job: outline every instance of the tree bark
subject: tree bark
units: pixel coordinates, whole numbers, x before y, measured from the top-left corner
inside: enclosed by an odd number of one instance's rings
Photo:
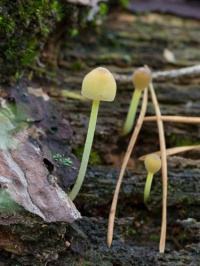
[[[171,207],[179,204],[183,204],[187,206],[198,205],[200,204],[200,177],[199,179],[200,172],[199,168],[200,160],[193,160],[180,157],[168,157],[168,170],[169,168],[168,177],[168,206]],[[86,178],[81,191],[76,200],[76,203],[87,208],[91,208],[91,213],[93,208],[99,208],[111,202],[119,174],[119,169],[114,169],[98,167],[90,167],[87,173]],[[147,174],[143,161],[139,165],[136,169],[126,171],[122,184],[120,194],[120,203],[124,206],[127,204],[143,204],[143,195]],[[148,207],[153,208],[162,207],[162,183],[161,174],[160,172],[154,176],[151,193],[150,197],[148,201]],[[118,208],[122,207],[119,204]]]

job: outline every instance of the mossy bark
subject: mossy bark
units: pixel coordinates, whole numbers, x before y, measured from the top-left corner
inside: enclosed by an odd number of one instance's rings
[[[173,249],[167,248],[166,254],[159,254],[157,244],[158,238],[156,231],[150,230],[151,234],[146,236],[146,240],[142,238],[137,237],[141,229],[139,223],[135,218],[128,217],[120,219],[116,219],[113,244],[111,248],[107,248],[106,241],[107,219],[97,218],[85,218],[72,224],[58,223],[47,224],[32,217],[21,217],[21,222],[18,214],[19,224],[14,225],[1,226],[0,231],[1,238],[0,242],[3,249],[1,252],[1,263],[7,263],[10,261],[24,265],[42,265],[47,262],[50,265],[146,265],[177,265],[177,263],[181,265],[189,264],[198,265],[200,261],[199,250],[199,223],[195,219],[179,220],[171,224],[170,229],[176,231],[176,236],[168,236],[168,240],[176,246]],[[143,247],[144,243],[146,243],[146,247]]]
[[[2,0],[0,4],[0,37],[1,41],[0,46],[0,56],[1,60],[0,75],[0,84],[7,80],[18,71],[20,66],[24,65],[32,60],[36,55],[36,52],[41,48],[50,31],[54,28],[58,15],[58,11],[52,1],[34,1],[30,0],[22,1],[6,1]]]
[[[180,157],[168,157],[168,167],[169,171],[168,176],[168,206],[171,207],[180,204],[184,204],[185,206],[198,205],[200,204],[200,193],[199,189],[200,185],[200,178],[199,180],[200,171],[199,167],[200,161],[187,159]],[[105,168],[99,167],[89,167],[84,184],[82,189],[75,202],[92,213],[93,211],[97,212],[97,209],[110,204],[112,197],[119,175],[119,169],[112,169],[109,167]],[[128,204],[143,205],[143,198],[144,188],[147,176],[147,173],[143,162],[137,162],[137,169],[127,171],[125,174],[121,189],[119,201],[124,207]],[[154,177],[150,197],[147,204],[150,209],[162,207],[162,196],[161,192],[162,188],[162,183],[161,174],[159,171]]]

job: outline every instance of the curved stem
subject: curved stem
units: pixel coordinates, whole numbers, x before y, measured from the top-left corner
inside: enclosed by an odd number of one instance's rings
[[[149,172],[147,176],[145,187],[144,192],[144,202],[146,206],[146,203],[148,199],[150,194],[151,186],[153,178],[153,173],[151,173]]]
[[[190,146],[185,146],[177,147],[166,149],[166,156],[169,156],[180,153],[193,150],[200,149],[200,145],[194,145]],[[146,156],[151,154],[147,154],[145,155],[144,155],[138,158],[140,160],[145,160]],[[152,152],[158,155],[159,156],[161,156],[161,151],[155,151],[157,152]]]
[[[160,253],[164,253],[165,249],[166,236],[167,222],[167,185],[168,181],[167,172],[167,160],[165,137],[164,131],[163,122],[161,118],[161,113],[160,109],[155,92],[153,86],[152,82],[149,87],[151,92],[152,99],[154,106],[157,119],[157,123],[159,136],[160,148],[161,152],[162,172],[162,186],[163,190],[162,201],[162,217],[161,232],[159,248]]]
[[[124,136],[126,135],[132,130],[138,106],[142,91],[136,88],[133,94],[131,102],[129,108],[125,123],[123,128],[121,132],[120,131],[120,136]]]
[[[107,243],[108,247],[110,247],[112,243],[114,226],[115,215],[116,211],[119,193],[121,185],[126,168],[127,165],[132,152],[138,136],[143,123],[143,119],[145,115],[147,106],[148,96],[148,92],[147,87],[144,91],[144,93],[141,111],[133,133],[130,141],[124,158],[123,161],[118,180],[116,186],[114,194],[110,211],[109,216],[108,226],[107,237]]]
[[[80,168],[78,176],[75,184],[72,190],[69,195],[70,200],[74,200],[78,193],[82,185],[87,168],[88,163],[91,149],[96,125],[97,117],[99,106],[99,100],[94,100],[93,103],[90,118],[87,136],[86,140],[83,154]]]

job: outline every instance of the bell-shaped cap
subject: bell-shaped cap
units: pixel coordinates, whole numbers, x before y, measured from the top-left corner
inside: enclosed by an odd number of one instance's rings
[[[142,67],[138,69],[134,72],[134,73],[132,77],[132,80],[134,85],[136,89],[143,90],[148,87],[152,80],[152,75],[150,69],[147,67]]]
[[[105,68],[101,67],[100,67],[93,70],[87,74],[83,80],[82,86],[82,90],[81,92],[83,96],[92,100],[113,101],[115,97],[116,93],[116,83],[114,78],[110,71]]]
[[[145,160],[144,164],[145,162],[145,166],[148,172],[153,173],[153,174],[159,171],[161,167],[161,161],[160,157],[156,154],[151,154],[147,156],[146,156]]]

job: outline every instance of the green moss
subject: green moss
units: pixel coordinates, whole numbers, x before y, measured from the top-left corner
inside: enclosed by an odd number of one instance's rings
[[[67,158],[63,156],[65,155],[57,154],[55,155],[53,155],[53,159],[58,162],[65,166],[71,166],[73,163],[69,157]]]
[[[108,12],[108,7],[106,3],[101,3],[99,4],[100,10],[99,12],[101,16],[105,16]]]
[[[159,242],[159,240],[160,236],[158,234],[154,233],[150,235],[150,239],[155,242]]]
[[[200,145],[200,142],[198,141],[194,142],[194,140],[190,139],[185,139],[174,133],[175,134],[171,134],[170,139],[171,143],[172,141],[173,146],[177,147],[182,146],[198,145]]]
[[[31,62],[31,60],[35,57],[36,53],[35,51],[36,45],[36,41],[34,40],[29,40],[31,41],[27,42],[27,48],[22,56],[21,62],[23,65],[27,63]]]
[[[184,242],[188,237],[185,231],[181,231],[178,236],[177,239],[182,242]]]
[[[62,16],[61,11],[61,6],[59,1],[47,0],[35,0],[13,1],[2,0],[0,3],[0,40],[1,38],[0,47],[0,81],[3,82],[9,79],[9,76],[14,75],[20,67],[29,62],[31,62],[37,53],[43,46],[46,39],[49,34],[54,28],[56,22],[60,20]]]
[[[99,3],[100,10],[94,16],[92,21],[88,23],[88,16],[91,10],[91,8],[87,6],[79,10],[77,20],[76,22],[73,14],[78,11],[74,4],[64,0],[32,0],[14,1],[0,0],[0,40],[1,38],[0,47],[0,83],[6,82],[17,73],[28,63],[32,62],[33,60],[43,48],[46,41],[55,28],[56,24],[64,18],[65,22],[62,27],[68,27],[68,39],[70,34],[73,39],[79,34],[79,24],[81,28],[88,27],[92,23],[93,27],[99,25],[99,22],[105,18],[108,10],[106,3]],[[72,67],[74,71],[82,69],[82,63],[76,62]],[[70,26],[75,25],[74,28]]]
[[[88,164],[93,166],[101,164],[101,159],[97,151],[93,150],[92,150],[90,154],[89,162],[90,163]],[[75,151],[75,155],[77,156],[79,160],[81,160],[83,152],[84,147],[83,146],[79,146]]]
[[[77,36],[79,32],[77,28],[72,28],[74,29],[71,29],[70,34],[72,38],[73,36],[73,38]]]
[[[170,192],[174,191],[174,187],[170,185],[167,186],[168,191],[172,191]]]
[[[127,0],[119,0],[120,4],[122,7],[126,7],[127,6],[129,1]]]
[[[102,162],[101,161],[100,157],[97,151],[92,150],[90,155],[89,164],[92,165],[98,165]]]
[[[72,64],[70,69],[73,71],[79,71],[84,68],[85,65],[84,64],[81,60],[78,60],[76,61]]]

